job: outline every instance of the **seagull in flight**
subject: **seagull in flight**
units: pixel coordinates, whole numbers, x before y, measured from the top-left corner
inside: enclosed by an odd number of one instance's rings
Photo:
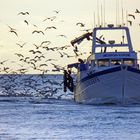
[[[8,31],[12,33],[14,33],[18,38],[18,35],[16,31],[12,30]]]
[[[62,34],[58,35],[58,36],[62,37],[67,38],[67,36]]]
[[[29,15],[29,12],[19,12],[18,15]]]
[[[60,57],[61,57],[65,56],[59,51],[58,51],[60,55]]]
[[[55,59],[48,59],[44,62],[51,61],[58,61]]]
[[[49,20],[53,21],[56,17],[57,16],[53,16],[51,17],[46,18],[42,21],[45,22],[43,21]]]
[[[2,65],[7,61],[9,60],[5,60],[1,62],[0,63]]]
[[[140,12],[137,8],[135,12],[136,13],[140,13]]]
[[[52,43],[49,41],[43,41],[40,46],[44,45],[42,44],[47,44],[48,45]]]
[[[8,32],[14,33],[17,37],[18,35],[16,31],[17,30],[13,28],[8,25],[8,26],[10,29],[11,30]]]
[[[127,22],[131,25],[129,26],[132,26],[132,21],[128,20]]]
[[[34,30],[32,33],[32,34],[37,33],[43,33],[41,34],[45,35],[43,31],[38,30]]]
[[[6,25],[11,29],[9,30],[17,30],[15,29],[14,28],[9,26],[10,25]]]
[[[77,23],[76,24],[76,25],[80,25],[80,27],[84,27],[86,25],[80,22],[79,22]]]
[[[29,50],[29,52],[32,52],[34,54],[38,53],[41,54],[41,52],[39,51]]]
[[[128,16],[133,17],[131,18],[135,19],[135,15],[131,14],[128,14]]]
[[[17,55],[19,57],[25,57],[21,54],[17,53],[14,54]]]
[[[46,26],[45,31],[48,29],[58,29],[54,26],[49,26],[51,27],[47,27]]]
[[[23,43],[22,45],[18,43],[15,43],[22,48],[23,48],[23,47],[26,43],[27,42]]]
[[[29,25],[28,21],[26,20],[23,21],[28,25]]]
[[[54,11],[57,15],[60,11],[54,10]]]

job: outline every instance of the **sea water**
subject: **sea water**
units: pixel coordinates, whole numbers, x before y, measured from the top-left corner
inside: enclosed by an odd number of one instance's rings
[[[38,75],[19,76],[13,77],[14,76],[8,77],[1,75],[0,81],[1,87],[1,95],[6,93],[7,97],[0,96],[0,140],[140,140],[140,105],[126,106],[104,105],[101,106],[85,105],[75,103],[73,99],[73,95],[68,92],[64,93],[59,84],[57,84],[62,82],[62,76],[47,76],[43,78],[45,86],[42,81],[42,77]],[[54,87],[50,92],[48,86]],[[27,94],[29,96],[21,96],[21,93]],[[53,91],[57,88],[58,88],[57,93]],[[47,88],[46,93],[42,92]],[[50,82],[46,82],[48,78]],[[52,85],[51,81],[55,81]],[[16,96],[13,95],[16,94]]]

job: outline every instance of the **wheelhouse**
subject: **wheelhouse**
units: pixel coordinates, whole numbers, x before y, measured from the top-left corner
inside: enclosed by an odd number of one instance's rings
[[[137,68],[139,67],[137,63],[137,54],[133,49],[130,37],[129,31],[127,27],[115,27],[111,24],[112,25],[108,25],[108,27],[100,28],[94,28],[93,33],[93,38],[92,51],[92,55],[88,57],[87,62],[89,64],[89,68],[93,66],[93,68],[98,68],[102,69],[112,67],[114,67],[118,65],[127,65],[132,67]],[[107,35],[108,28],[111,31],[119,33],[119,35],[118,36],[112,36],[114,35],[109,33],[109,35],[106,40],[106,38],[104,38],[104,32],[106,36]],[[99,36],[101,37],[96,37]],[[114,34],[116,35],[116,33]]]

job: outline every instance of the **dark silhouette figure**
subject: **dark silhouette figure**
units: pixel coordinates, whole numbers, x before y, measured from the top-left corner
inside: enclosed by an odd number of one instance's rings
[[[72,93],[74,89],[73,78],[71,76],[71,71],[70,70],[66,71],[68,70],[64,70],[64,92],[68,91],[67,90],[67,87]]]
[[[117,60],[114,65],[120,65],[120,64]]]

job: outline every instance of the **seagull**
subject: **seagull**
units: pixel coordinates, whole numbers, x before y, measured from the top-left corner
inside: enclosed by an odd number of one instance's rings
[[[25,60],[26,63],[28,58],[29,60],[30,58],[30,57],[26,57]]]
[[[17,55],[19,57],[25,57],[21,54],[17,53],[14,54]]]
[[[29,25],[28,21],[26,20],[23,21],[28,25]]]
[[[48,29],[58,29],[54,26],[49,26],[51,27],[47,27],[46,26],[45,31]]]
[[[52,47],[54,48],[49,48],[49,50],[55,51],[56,47]]]
[[[39,67],[45,66],[49,66],[46,64],[40,64]]]
[[[17,30],[13,28],[8,25],[7,25],[10,29],[11,30],[8,32],[14,33],[17,37],[18,35],[16,31]]]
[[[58,61],[55,59],[47,59],[45,62],[54,60],[52,61]]]
[[[140,13],[140,12],[137,8],[135,12],[136,13]]]
[[[19,13],[17,14],[19,15],[29,15],[29,12],[21,12]]]
[[[13,28],[8,25],[7,25],[10,29],[11,30],[17,30]]]
[[[128,16],[133,17],[131,18],[135,19],[135,16],[131,14],[128,14]]]
[[[68,57],[66,58],[74,57],[76,56],[71,56],[64,52],[62,53]]]
[[[58,14],[60,11],[54,10],[54,12]]]
[[[73,50],[77,57],[78,56],[79,56],[76,50]]]
[[[30,59],[30,64],[32,64],[36,63],[38,61],[34,59]],[[34,62],[35,63],[33,63],[33,62]]]
[[[7,67],[4,67],[3,70],[4,71],[7,73],[8,73],[7,70],[11,68]]]
[[[9,60],[5,60],[1,62],[0,63],[2,65],[7,61]]]
[[[77,23],[76,24],[76,25],[80,25],[80,27],[84,27],[86,25],[80,22],[79,22]]]
[[[18,35],[16,31],[12,30],[8,31],[12,33],[14,33],[18,38]]]
[[[57,50],[60,49],[61,50],[69,48],[67,47],[72,47],[70,45],[67,45],[63,46],[57,49]]]
[[[42,46],[42,45],[47,43],[47,45],[51,44],[51,42],[49,41],[43,41],[40,46]]]
[[[23,48],[23,47],[26,43],[27,42],[23,43],[22,45],[18,43],[15,43],[22,48]]]
[[[22,58],[18,61],[22,61],[24,62],[26,61]]]
[[[46,18],[42,21],[45,22],[43,21],[49,20],[53,21],[56,17],[57,16],[53,16],[51,17]]]
[[[62,34],[58,35],[58,36],[62,37],[67,38],[67,36]]]
[[[43,31],[39,31],[35,30],[32,32],[32,34],[37,33],[42,33],[44,36],[44,32]]]
[[[131,27],[132,25],[132,21],[128,20],[127,23],[128,21]]]
[[[38,53],[41,54],[41,52],[39,51],[29,50],[29,52],[32,52],[34,54]]]
[[[31,24],[35,27],[38,28],[38,26],[34,24]]]
[[[51,49],[47,46],[43,46],[42,48],[46,49],[47,51]]]
[[[36,65],[32,62],[29,63],[33,65],[33,67],[31,66],[33,69],[36,69]]]
[[[24,71],[27,71],[27,69],[25,68],[23,68],[21,69],[16,70],[22,72]]]
[[[65,56],[59,51],[58,51],[60,55],[60,57],[61,57]]]
[[[60,72],[60,71],[59,67],[58,69],[52,69],[52,72]]]
[[[34,44],[32,44],[37,48],[35,49],[38,49],[42,46]]]

